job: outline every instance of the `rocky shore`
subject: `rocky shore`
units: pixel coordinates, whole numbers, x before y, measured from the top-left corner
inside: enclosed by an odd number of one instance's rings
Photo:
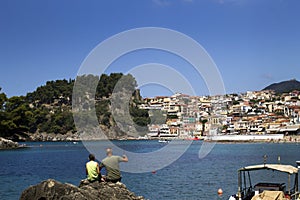
[[[3,138],[0,137],[0,150],[7,149],[14,149],[22,147],[23,146],[21,146],[16,142],[14,142],[10,140]]]
[[[85,185],[81,185],[78,187],[71,184],[66,183],[64,184],[52,179],[48,179],[34,186],[31,186],[27,189],[23,191],[21,195],[20,200],[58,200],[64,199],[65,200],[96,200],[94,199],[103,200],[145,200],[145,198],[141,196],[137,196],[132,192],[127,189],[125,185],[119,182],[115,184],[113,183],[96,182]]]
[[[133,140],[138,139],[130,136],[124,135],[116,131],[107,131],[105,138],[102,134],[92,133],[83,132],[79,133],[77,132],[75,133],[69,132],[65,134],[45,133],[28,133],[16,134],[6,139],[14,141],[20,141],[27,142],[32,141],[41,142],[46,141],[50,142],[63,141],[70,141],[93,140],[104,140],[108,139],[115,140]],[[231,139],[214,140],[210,139],[205,139],[206,142],[234,142],[253,143],[257,142],[262,143],[260,142],[271,143],[269,142],[276,143],[300,143],[300,135],[287,135],[280,139],[255,139],[239,140],[233,137],[232,141]],[[184,140],[187,138],[177,138],[171,137],[173,138],[166,138],[164,139],[177,140]],[[160,139],[158,138],[149,138],[152,139]]]
[[[79,141],[80,139],[79,135],[75,133],[60,134],[50,133],[24,133],[20,134],[16,134],[9,138],[15,141],[36,141],[40,142],[45,141]]]
[[[108,129],[104,127],[101,127],[102,130],[104,130],[106,136],[102,136],[104,135],[98,133],[99,129],[94,129],[87,131],[73,132],[69,132],[65,134],[55,133],[38,132],[32,133],[21,133],[15,134],[8,138],[14,141],[36,141],[40,142],[45,141],[79,141],[84,139],[85,140],[104,140],[108,138],[111,139],[117,139],[126,138],[130,137],[124,134],[124,133],[119,131],[119,130],[114,128]]]

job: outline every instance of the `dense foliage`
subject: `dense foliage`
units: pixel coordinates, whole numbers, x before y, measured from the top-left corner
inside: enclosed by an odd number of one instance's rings
[[[110,98],[117,83],[121,78],[125,81],[124,88],[124,92],[129,91],[134,91],[130,106],[130,113],[134,122],[141,126],[146,126],[149,122],[149,116],[147,111],[138,109],[137,104],[142,99],[136,99],[135,95],[136,81],[131,75],[124,75],[120,73],[113,73],[109,75],[104,74],[99,78],[98,76],[90,75],[77,77],[76,81],[74,80],[63,80],[49,81],[43,86],[38,87],[35,91],[24,96],[16,96],[9,98],[0,90],[0,136],[5,137],[10,137],[15,134],[42,132],[51,133],[58,133],[65,134],[68,132],[75,132],[76,130],[74,123],[72,111],[72,103],[73,87],[75,83],[80,87],[74,92],[75,96],[86,96],[86,99],[75,99],[73,100],[81,103],[84,109],[88,110],[88,105],[85,103],[91,99],[96,99],[95,108],[99,123],[109,128],[110,127],[115,125],[110,110]],[[96,85],[96,94],[92,96],[94,88],[86,87],[90,85]]]

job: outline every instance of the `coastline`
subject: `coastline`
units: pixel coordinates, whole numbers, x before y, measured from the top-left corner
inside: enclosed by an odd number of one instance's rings
[[[250,140],[205,140],[205,142],[209,142],[224,143],[300,143],[300,135],[293,135],[291,136],[284,136],[283,139],[272,139],[258,140],[260,139],[252,140],[254,139]]]
[[[9,150],[16,149],[27,148],[27,146],[22,144],[21,146],[18,142],[15,142],[11,140],[0,137],[0,150]]]
[[[187,138],[172,138],[168,137],[158,138],[150,138],[146,139],[132,138],[131,137],[127,138],[122,137],[120,138],[91,138],[82,140],[79,136],[78,138],[58,139],[52,139],[48,138],[45,140],[38,139],[32,140],[25,140],[21,142],[72,142],[93,141],[104,141],[108,140],[117,141],[151,141],[155,140],[157,141],[161,140],[161,139],[170,141],[174,140],[179,141],[190,141],[193,139]],[[214,143],[234,143],[232,144],[239,143],[300,143],[300,135],[294,135],[290,136],[284,136],[283,139],[265,139],[259,140],[261,139],[240,140],[218,140],[206,139],[192,140],[197,142],[201,141]],[[16,148],[25,148],[28,146],[20,145]]]
[[[11,137],[4,139],[9,140],[16,142],[69,142],[92,141],[98,141],[113,140],[117,141],[128,140],[165,140],[170,141],[174,140],[179,141],[203,141],[207,142],[228,143],[300,143],[300,135],[269,134],[264,134],[258,135],[254,134],[238,135],[222,135],[202,136],[194,137],[186,135],[181,135],[174,137],[152,137],[142,136],[138,137],[138,138],[126,135],[110,134],[112,132],[109,132],[107,137],[101,135],[99,136],[95,134],[89,134],[85,132],[78,133],[78,132],[73,133],[69,132],[65,134],[45,133],[41,133],[38,132],[34,133],[30,133],[16,134]],[[24,148],[24,146],[20,146],[14,145],[14,148]]]

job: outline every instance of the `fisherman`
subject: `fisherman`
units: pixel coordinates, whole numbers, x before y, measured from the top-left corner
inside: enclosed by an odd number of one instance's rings
[[[106,174],[105,181],[108,182],[117,183],[115,182],[120,182],[122,177],[121,174],[119,164],[121,162],[128,162],[128,159],[126,155],[121,156],[117,156],[113,155],[113,153],[112,148],[107,148],[106,151],[107,157],[103,159],[101,163],[100,164],[100,170],[103,168],[107,169],[106,170]]]

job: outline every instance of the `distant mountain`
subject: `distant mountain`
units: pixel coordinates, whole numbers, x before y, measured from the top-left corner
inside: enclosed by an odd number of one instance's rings
[[[277,93],[283,93],[290,92],[294,90],[299,90],[300,92],[300,82],[295,79],[293,79],[291,80],[285,81],[277,83],[272,84],[263,89],[264,90],[273,90]]]

